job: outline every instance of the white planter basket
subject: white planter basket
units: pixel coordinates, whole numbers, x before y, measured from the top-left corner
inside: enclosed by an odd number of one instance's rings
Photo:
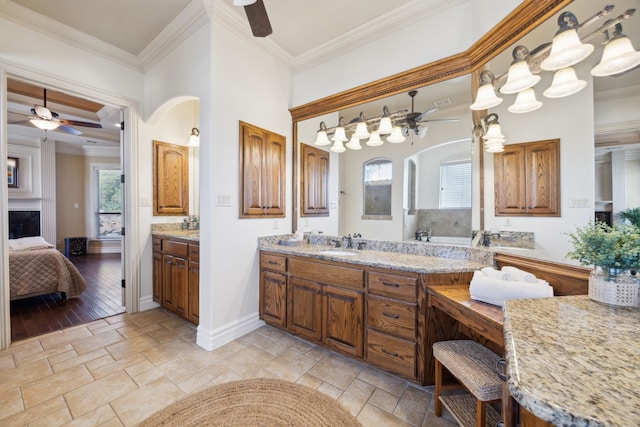
[[[604,279],[601,275],[591,274],[589,281],[589,297],[593,300],[611,305],[635,307],[639,306],[640,299],[639,295],[640,291],[640,284],[636,281],[629,283],[612,282]]]

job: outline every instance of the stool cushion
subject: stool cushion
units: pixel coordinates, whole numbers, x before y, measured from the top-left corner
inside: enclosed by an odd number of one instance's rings
[[[501,399],[502,395],[502,382],[496,373],[496,364],[500,358],[499,356],[477,342],[470,340],[454,340],[437,342],[433,344],[433,356],[454,375],[478,400],[489,401]]]

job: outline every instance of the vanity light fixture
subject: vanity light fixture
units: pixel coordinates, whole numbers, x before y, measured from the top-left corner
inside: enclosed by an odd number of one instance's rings
[[[191,147],[199,147],[200,143],[200,133],[198,128],[195,127],[191,129],[191,134],[189,138],[189,144],[187,144]]]
[[[320,122],[320,128],[317,133],[317,138],[314,144],[314,145],[319,146],[324,146],[329,145],[332,143],[331,142],[328,138],[326,125],[324,121]]]
[[[378,146],[383,145],[384,142],[382,140],[378,131],[372,131],[369,139],[366,143],[366,145],[371,146]]]
[[[500,125],[498,121],[498,114],[493,113],[485,117],[480,119],[480,123],[474,130],[475,136],[480,136],[484,141],[484,145],[487,152],[494,153],[505,151],[503,143],[506,141],[505,137],[502,133]]]
[[[363,148],[360,144],[360,138],[354,133],[351,138],[347,144],[345,144],[346,148],[348,148],[352,150],[360,150]],[[369,135],[368,131],[366,135]]]
[[[475,102],[468,107],[472,110],[485,110],[496,106],[502,103],[503,99],[497,96],[493,85],[495,80],[495,76],[493,72],[489,70],[483,70],[480,76],[480,85],[477,92]]]
[[[613,34],[610,38],[608,32],[605,34],[608,40],[604,48],[603,54],[600,63],[591,70],[592,75],[598,77],[618,74],[640,65],[640,52],[634,50],[633,46],[629,38],[622,33],[622,25],[618,23],[614,26]]]
[[[402,129],[398,126],[394,126],[391,133],[387,138],[388,143],[401,143],[405,141],[406,139],[402,132]]]
[[[344,118],[340,117],[339,120],[339,125],[335,129],[333,137],[331,139],[332,141],[341,143],[349,140],[346,136]]]
[[[483,110],[492,108],[500,104],[503,100],[496,95],[494,87],[498,87],[501,94],[517,94],[516,100],[507,110],[513,113],[524,113],[538,110],[543,104],[536,99],[533,88],[540,80],[540,72],[545,71],[555,71],[551,86],[542,92],[546,98],[558,98],[575,94],[587,86],[587,81],[579,79],[573,66],[588,57],[594,50],[594,45],[585,42],[601,35],[605,38],[601,61],[590,71],[593,76],[599,77],[616,75],[632,69],[640,65],[640,52],[634,50],[630,40],[622,32],[622,21],[634,15],[636,9],[629,9],[614,19],[606,20],[600,27],[588,34],[581,36],[577,32],[614,11],[614,5],[608,5],[581,24],[572,12],[562,12],[558,18],[558,29],[551,43],[542,44],[530,52],[526,47],[519,45],[512,52],[513,60],[507,72],[496,77],[490,70],[483,71],[480,76],[480,85],[477,90],[475,102],[470,106],[470,110]],[[500,87],[500,83],[506,76],[506,82]]]

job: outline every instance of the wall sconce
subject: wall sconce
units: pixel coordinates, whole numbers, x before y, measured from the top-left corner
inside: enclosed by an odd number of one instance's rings
[[[593,52],[595,46],[588,44],[583,44],[578,35],[577,30],[579,28],[578,21],[574,14],[570,12],[564,12],[558,18],[558,23],[559,29],[553,39],[550,54],[540,65],[541,69],[549,71],[553,71],[574,65],[586,58]]]
[[[622,25],[618,23],[614,26],[613,35],[609,38],[609,32],[604,32],[607,40],[600,63],[591,70],[591,74],[597,77],[618,74],[633,68],[640,64],[640,52],[635,51],[629,38],[622,33]]]
[[[480,123],[474,127],[474,135],[477,137],[481,137],[484,141],[484,145],[487,152],[496,153],[504,151],[504,143],[506,140],[504,135],[502,134],[500,125],[498,121],[498,114],[493,113],[480,119]]]
[[[191,131],[191,134],[189,138],[189,144],[187,144],[191,147],[199,147],[200,143],[199,144],[200,139],[199,136],[200,134],[199,129],[194,127]]]

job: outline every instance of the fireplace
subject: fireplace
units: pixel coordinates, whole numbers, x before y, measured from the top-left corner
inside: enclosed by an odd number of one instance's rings
[[[24,237],[37,236],[41,236],[40,211],[9,211],[9,238],[14,239]]]

